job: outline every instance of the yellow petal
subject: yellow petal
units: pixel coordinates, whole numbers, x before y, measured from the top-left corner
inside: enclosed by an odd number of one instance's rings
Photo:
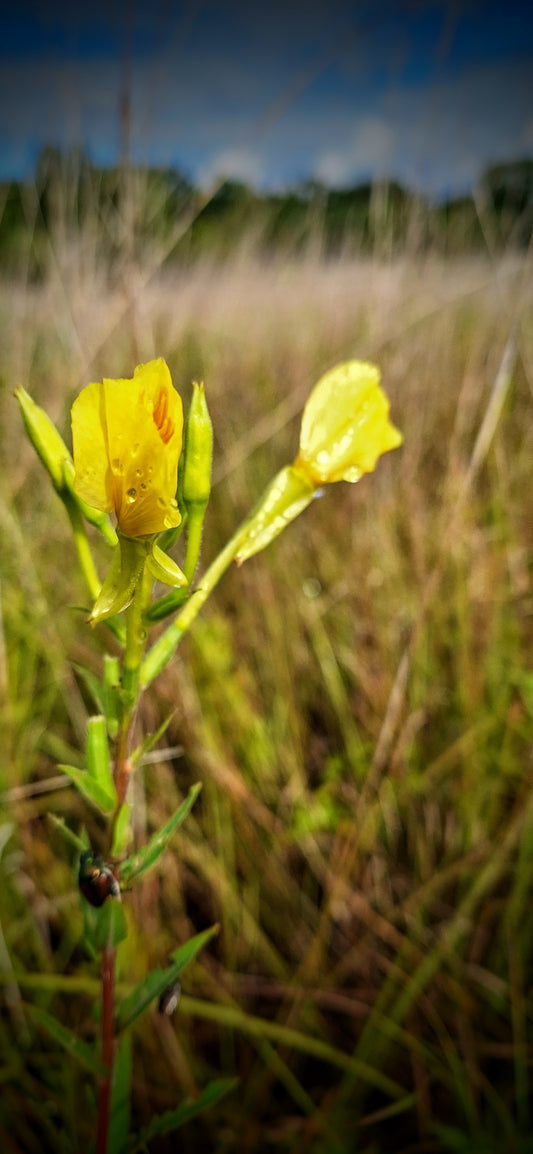
[[[183,412],[180,396],[174,389],[166,362],[160,358],[136,368],[132,379],[104,379],[103,384],[86,386],[74,404],[72,412],[76,490],[80,497],[97,508],[115,512],[119,528],[125,536],[133,538],[152,535],[179,524],[181,519],[176,505],[177,469],[182,443]]]
[[[296,462],[297,466],[304,469],[315,485],[344,480],[352,482],[357,481],[363,473],[372,471],[381,454],[401,444],[402,436],[389,420],[389,401],[379,386],[380,374],[378,367],[365,362],[351,361],[338,366],[323,376],[312,392],[303,414],[300,442],[300,451]]]
[[[71,414],[75,475],[74,488],[78,496],[89,505],[103,512],[112,512],[113,508],[108,479],[109,467],[103,403],[102,387],[100,383],[94,383],[85,387],[73,403]]]

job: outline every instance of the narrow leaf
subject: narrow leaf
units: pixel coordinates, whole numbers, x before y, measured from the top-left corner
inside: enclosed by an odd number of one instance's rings
[[[130,881],[140,876],[156,864],[175,831],[182,823],[190,811],[201,789],[201,782],[191,787],[189,793],[182,804],[169,820],[150,840],[145,847],[124,862],[121,867],[121,878],[125,881]]]
[[[122,903],[110,896],[101,907],[94,907],[84,900],[82,901],[84,924],[84,944],[92,958],[96,957],[97,953],[107,947],[118,945],[127,935],[127,927]]]
[[[122,904],[113,898],[108,898],[104,905],[96,910],[97,915],[94,934],[94,941],[97,947],[101,949],[109,947],[115,947],[126,938],[127,934],[126,920]]]
[[[111,852],[113,857],[119,857],[125,850],[132,835],[130,825],[131,805],[124,802],[119,811],[115,825],[113,835],[112,849]]]
[[[104,699],[100,680],[91,671],[76,663],[72,663],[75,671],[83,681],[90,693],[94,704],[100,712],[105,712],[104,705]]]
[[[221,1079],[209,1083],[197,1100],[188,1099],[175,1109],[154,1117],[147,1127],[141,1130],[134,1145],[130,1148],[131,1154],[136,1154],[144,1149],[145,1145],[154,1137],[170,1133],[178,1129],[190,1120],[213,1106],[238,1085],[238,1079]]]
[[[130,757],[131,762],[135,766],[141,762],[146,753],[150,751],[154,747],[165,732],[174,716],[174,711],[161,724],[155,733],[146,735],[142,742],[133,752]]]
[[[128,1140],[130,1125],[131,1099],[132,1056],[131,1032],[127,1031],[119,1040],[114,1063],[108,1141],[108,1150],[115,1154],[125,1154],[128,1147]]]
[[[118,659],[106,653],[104,660],[103,706],[102,711],[105,715],[109,734],[113,738],[117,736],[120,722],[120,668]]]
[[[58,769],[69,776],[77,788],[84,798],[103,812],[108,813],[114,810],[116,803],[116,797],[111,796],[103,787],[100,783],[96,781],[85,771],[72,766],[64,765],[59,765]]]
[[[114,796],[116,805],[116,793],[112,773],[107,734],[106,720],[104,716],[99,715],[90,718],[88,722],[86,756],[87,754],[87,771],[91,778],[101,786],[110,797]]]
[[[94,1074],[101,1077],[105,1076],[105,1069],[90,1047],[62,1025],[58,1020],[46,1011],[27,1003],[25,1008],[30,1018],[54,1038],[63,1049]]]
[[[168,987],[174,983],[182,972],[192,961],[196,955],[219,930],[220,926],[216,925],[195,936],[172,954],[173,964],[164,970],[156,968],[124,999],[118,1009],[117,1020],[118,1029],[124,1029],[132,1024]]]
[[[64,818],[59,817],[50,812],[47,816],[48,819],[58,831],[66,841],[80,853],[84,852],[88,847],[88,842],[83,840],[67,827]]]

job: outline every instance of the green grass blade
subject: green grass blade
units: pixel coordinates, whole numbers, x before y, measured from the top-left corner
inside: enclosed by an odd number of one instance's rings
[[[51,1036],[63,1049],[94,1074],[100,1077],[105,1076],[105,1069],[90,1047],[64,1026],[54,1017],[46,1011],[26,1003],[25,1009],[31,1019]]]
[[[130,1149],[130,1154],[136,1154],[144,1149],[145,1145],[154,1137],[170,1133],[178,1129],[193,1118],[215,1105],[224,1096],[236,1087],[238,1083],[238,1079],[221,1079],[212,1082],[205,1088],[199,1098],[195,1101],[189,1099],[174,1110],[170,1110],[153,1118],[150,1124],[140,1132],[136,1141]]]
[[[108,1135],[108,1149],[114,1154],[124,1154],[128,1147],[131,1110],[132,1049],[131,1033],[128,1031],[122,1035],[119,1041],[114,1061],[109,1130]]]

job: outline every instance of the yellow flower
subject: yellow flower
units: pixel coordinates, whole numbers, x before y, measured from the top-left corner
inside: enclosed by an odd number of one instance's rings
[[[73,453],[75,470],[74,488],[79,497],[89,505],[103,512],[116,514],[118,528],[126,538],[148,537],[178,525],[181,520],[176,501],[177,471],[182,444],[183,412],[180,396],[173,387],[169,370],[164,360],[160,358],[136,367],[133,379],[108,379],[85,386],[72,406]]]
[[[388,419],[389,401],[379,385],[381,371],[375,366],[366,362],[350,361],[336,367],[323,376],[313,390],[305,407],[302,420],[299,452],[293,464],[284,467],[272,481],[243,527],[235,559],[239,564],[263,549],[312,501],[323,485],[341,480],[356,482],[364,473],[373,471],[379,458],[383,453],[400,445],[404,438]]]
[[[400,445],[403,437],[389,420],[389,401],[379,386],[381,372],[375,365],[357,361],[350,361],[336,367],[323,376],[313,390],[305,408],[302,421],[299,453],[294,464],[295,468],[302,471],[315,486],[342,480],[355,483],[364,473],[373,471],[381,454]]]

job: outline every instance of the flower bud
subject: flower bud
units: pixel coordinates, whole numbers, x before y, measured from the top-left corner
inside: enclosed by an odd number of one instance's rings
[[[193,382],[193,393],[185,427],[184,440],[184,455],[182,489],[182,497],[185,507],[196,504],[205,506],[208,502],[211,488],[211,473],[213,438],[213,429],[206,402],[203,383]]]
[[[69,461],[72,466],[72,458],[58,431],[44,410],[39,406],[35,402],[21,385],[15,390],[14,394],[19,403],[28,436],[42,462],[49,474],[56,491],[61,494],[67,490],[64,473],[64,464]]]

